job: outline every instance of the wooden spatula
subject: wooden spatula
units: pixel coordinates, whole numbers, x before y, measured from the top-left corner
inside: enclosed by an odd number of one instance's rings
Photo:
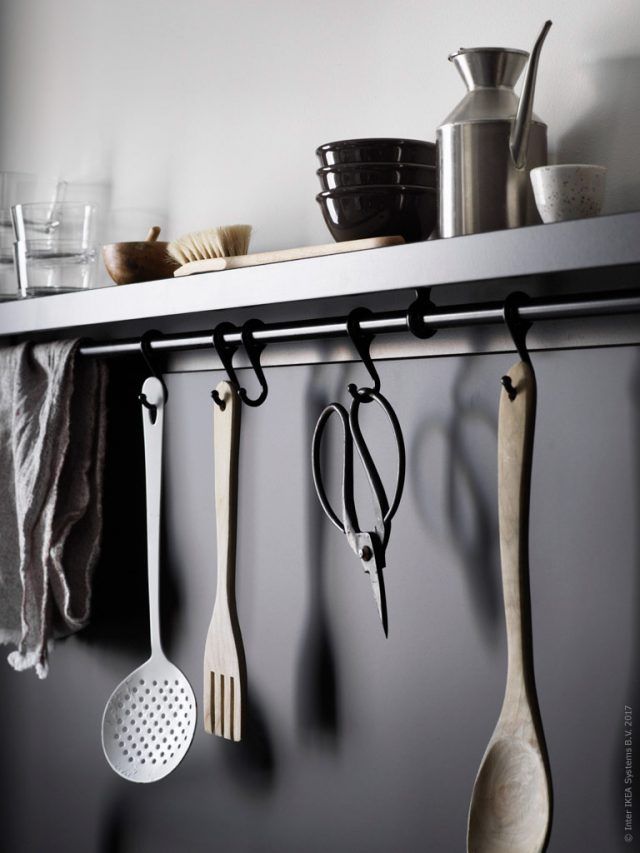
[[[246,690],[246,670],[243,646],[237,614],[235,594],[235,581],[238,465],[241,403],[230,383],[225,381],[218,384],[216,391],[225,408],[214,406],[214,446],[217,547],[217,585],[214,609],[205,644],[204,663],[204,725],[207,732],[238,742],[242,736]]]

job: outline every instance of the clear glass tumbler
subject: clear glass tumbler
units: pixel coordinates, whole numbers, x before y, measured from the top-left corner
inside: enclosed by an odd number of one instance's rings
[[[33,240],[18,241],[14,244],[15,258],[21,294],[26,297],[78,291],[91,288],[94,282],[98,252],[95,246],[88,246],[77,240],[60,240],[55,237]]]
[[[20,292],[24,296],[31,296],[87,289],[94,284],[97,254],[96,237],[96,208],[93,204],[55,201],[48,203],[15,204],[11,209],[13,228],[16,240],[14,250]]]
[[[0,302],[15,299],[21,295],[18,289],[18,284],[16,270],[14,262],[14,250],[13,245],[10,239],[5,242],[5,234],[0,233]]]
[[[84,203],[51,201],[43,203],[14,204],[11,209],[15,239],[19,241],[44,238],[76,241],[85,246],[95,245],[96,205]]]
[[[20,298],[23,294],[19,288],[17,272],[14,261],[14,233],[11,210],[14,205],[32,203],[37,199],[50,199],[49,204],[65,201],[68,183],[53,178],[39,177],[31,173],[0,171],[0,302]]]

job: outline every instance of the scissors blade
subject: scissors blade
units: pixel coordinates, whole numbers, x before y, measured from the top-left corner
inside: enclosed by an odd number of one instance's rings
[[[385,636],[388,636],[388,626],[385,589],[382,571],[384,564],[384,560],[381,556],[381,550],[371,533],[357,533],[355,537],[354,549],[360,558],[362,567],[369,577],[375,602],[380,618]]]
[[[385,636],[388,636],[388,627],[386,603],[386,598],[384,584],[382,573],[377,565],[369,569],[368,571],[373,593]]]

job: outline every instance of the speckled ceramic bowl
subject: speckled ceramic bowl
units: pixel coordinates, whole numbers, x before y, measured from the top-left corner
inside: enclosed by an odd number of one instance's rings
[[[531,170],[530,176],[537,208],[544,223],[548,223],[596,216],[600,213],[604,199],[606,172],[606,167],[596,165],[578,164],[564,164],[538,167]]]

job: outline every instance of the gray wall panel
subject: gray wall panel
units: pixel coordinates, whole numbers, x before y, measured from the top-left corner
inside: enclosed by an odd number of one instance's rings
[[[475,773],[500,710],[506,663],[498,555],[495,471],[498,379],[511,364],[511,355],[381,363],[382,387],[398,408],[410,461],[405,496],[393,526],[386,572],[390,626],[388,641],[382,635],[367,580],[345,542],[319,511],[309,478],[309,440],[316,413],[350,379],[364,376],[356,364],[269,370],[271,394],[265,407],[242,412],[238,600],[249,669],[251,716],[247,741],[237,746],[206,735],[199,726],[189,755],[173,775],[153,786],[136,786],[114,777],[100,753],[100,717],[110,690],[145,657],[146,627],[139,419],[134,393],[136,378],[117,366],[112,386],[107,545],[96,581],[96,618],[91,630],[58,645],[47,682],[0,667],[4,848],[19,853],[64,850],[68,853],[162,853],[179,850],[233,853],[463,851],[467,810]],[[640,358],[634,348],[537,354],[539,401],[532,492],[531,575],[537,680],[554,778],[555,814],[550,853],[634,849],[623,843],[623,710],[637,699],[638,536],[636,529],[640,467],[638,444]],[[201,692],[201,656],[216,581],[210,389],[220,374],[171,375],[167,420],[165,524],[165,630],[171,655]],[[386,453],[386,434],[371,417],[372,444]]]

